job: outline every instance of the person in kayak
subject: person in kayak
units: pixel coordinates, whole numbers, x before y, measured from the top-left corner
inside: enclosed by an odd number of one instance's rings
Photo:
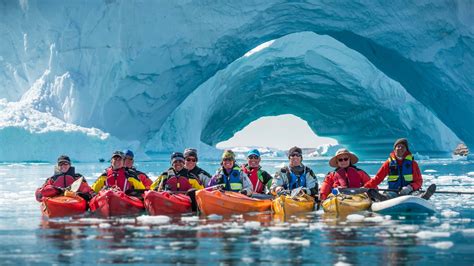
[[[225,150],[222,155],[221,166],[216,172],[209,182],[208,187],[219,185],[223,185],[223,189],[227,191],[239,192],[245,195],[249,196],[252,194],[253,188],[252,184],[247,175],[240,167],[236,165],[235,156],[234,152],[231,150]]]
[[[257,149],[251,149],[247,154],[247,163],[242,165],[241,167],[243,171],[249,178],[252,184],[253,188],[253,193],[263,194],[264,193],[268,193],[272,182],[271,182],[273,177],[266,171],[261,168],[260,164],[261,160],[260,153]]]
[[[314,196],[318,196],[318,187],[317,178],[312,169],[302,164],[303,157],[301,148],[295,146],[289,149],[288,155],[289,161],[289,165],[282,168],[275,174],[269,191],[273,194],[278,194],[284,190],[291,190],[299,187],[303,187],[302,191],[303,191],[307,194]]]
[[[88,201],[92,198],[93,194],[92,190],[85,179],[81,174],[75,172],[75,167],[72,166],[69,156],[65,155],[60,155],[57,160],[57,164],[54,170],[54,175],[48,178],[42,186],[36,190],[35,195],[37,201],[41,202],[44,197],[51,197],[61,195],[63,194],[65,188],[69,187],[73,182],[82,177],[83,179],[78,191],[77,194],[83,198]]]
[[[194,178],[199,180],[202,185],[204,186],[208,184],[211,178],[211,176],[208,172],[197,166],[198,158],[197,150],[192,148],[188,148],[184,150],[184,156],[185,160],[184,167],[188,170],[190,175],[194,176]]]
[[[345,148],[343,148],[338,150],[333,157],[329,160],[329,164],[331,167],[335,167],[335,170],[328,173],[325,178],[321,186],[320,191],[320,201],[325,200],[330,193],[333,188],[358,188],[363,187],[366,183],[370,181],[370,176],[364,171],[356,167],[355,165],[358,161],[358,157]]]
[[[370,189],[368,192],[369,196],[376,201],[382,201],[402,195],[407,195],[412,194],[419,195],[418,190],[421,188],[423,181],[420,169],[412,154],[409,150],[408,140],[404,138],[396,140],[393,146],[393,150],[390,154],[388,159],[384,162],[373,179],[372,179],[363,186]],[[383,181],[388,175],[388,188],[395,191],[389,191],[382,194],[373,189]],[[425,199],[429,199],[436,189],[436,185],[434,183],[428,187],[427,191],[420,196]]]
[[[112,154],[111,161],[111,166],[106,169],[97,179],[92,186],[92,188],[97,194],[100,190],[104,189],[113,188],[111,187],[118,188],[124,192],[136,190],[145,190],[145,186],[135,174],[136,173],[129,170],[124,167],[124,162],[125,154],[120,151],[116,151]]]
[[[174,152],[171,156],[171,167],[166,171],[161,174],[153,183],[149,189],[160,191],[188,191],[194,189],[202,189],[203,187],[199,179],[195,176],[190,174],[188,170],[184,168],[185,160],[183,153],[179,152]]]
[[[125,169],[128,171],[135,172],[135,174],[140,180],[147,190],[151,188],[150,187],[153,182],[145,173],[138,170],[136,168],[134,165],[134,154],[130,149],[129,151],[128,149],[123,152],[125,156],[124,163]]]

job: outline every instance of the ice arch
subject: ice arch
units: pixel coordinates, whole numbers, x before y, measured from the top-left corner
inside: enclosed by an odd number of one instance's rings
[[[305,120],[319,135],[337,139],[339,143],[360,154],[378,155],[386,153],[394,139],[402,136],[410,138],[413,143],[412,147],[420,152],[444,152],[460,140],[429,110],[409,94],[404,87],[381,72],[362,55],[331,37],[310,32],[302,32],[285,36],[267,44],[263,50],[243,56],[218,73],[200,86],[185,99],[165,121],[164,125],[148,144],[146,149],[152,151],[167,151],[191,146],[210,151],[215,144],[230,137],[245,126],[260,117],[291,113]],[[282,126],[279,130],[290,130]]]

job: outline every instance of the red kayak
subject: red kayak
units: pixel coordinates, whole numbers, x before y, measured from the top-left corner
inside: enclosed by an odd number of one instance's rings
[[[126,195],[123,191],[113,190],[103,190],[90,201],[90,210],[104,217],[116,216],[129,215],[134,215],[139,213],[143,211],[144,207],[143,202],[139,198],[131,196]]]
[[[176,214],[187,213],[192,211],[191,200],[189,196],[182,194],[172,194],[168,192],[146,191],[144,195],[144,203],[146,209],[150,215],[159,215]]]
[[[87,207],[87,203],[84,199],[80,197],[75,195],[69,196],[62,196],[48,197],[44,198],[41,204],[41,208],[43,215],[50,218],[70,216],[79,215],[85,212]]]

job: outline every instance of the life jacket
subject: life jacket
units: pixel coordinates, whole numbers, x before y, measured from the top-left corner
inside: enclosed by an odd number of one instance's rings
[[[73,167],[69,167],[71,168],[67,171],[69,172],[63,173],[59,172],[55,173],[55,175],[51,177],[52,184],[53,186],[65,188],[71,185],[79,176],[80,175],[76,175]]]
[[[248,175],[251,182],[253,186],[253,192],[258,193],[263,193],[264,191],[264,179],[262,175],[262,171],[260,167],[258,168],[254,168],[250,169],[250,166],[247,165],[242,167],[242,171]]]
[[[167,173],[168,176],[164,184],[165,190],[172,191],[186,191],[192,188],[192,186],[189,181],[188,179],[189,178],[182,175],[177,175],[174,170],[174,169],[170,168]]]
[[[288,184],[283,185],[284,189],[288,189],[291,190],[300,187],[306,187],[306,182],[307,168],[308,167],[304,166],[304,170],[302,174],[300,175],[299,176],[292,172],[289,167],[286,167],[284,168],[286,173],[287,173],[288,179]]]
[[[388,181],[389,189],[399,189],[412,183],[413,181],[413,159],[414,161],[413,155],[408,154],[403,160],[401,165],[398,164],[397,159],[393,156],[388,157],[389,165],[389,170]]]
[[[231,172],[227,175],[225,169],[221,169],[222,178],[219,183],[221,184],[225,184],[225,190],[227,191],[231,191],[238,192],[242,190],[243,186],[241,178],[241,173],[240,175],[241,168],[237,166],[234,166]]]
[[[120,168],[116,170],[113,170],[111,166],[106,171],[106,175],[107,177],[105,182],[105,186],[107,187],[111,187],[115,186],[119,188],[123,191],[125,191],[131,188],[132,188],[132,186],[128,180],[128,177],[126,176],[126,172],[124,168]]]
[[[363,186],[364,184],[358,172],[360,170],[352,166],[349,166],[346,170],[342,168],[335,169],[337,170],[333,172],[334,180],[334,182],[333,187],[344,188],[359,188]]]

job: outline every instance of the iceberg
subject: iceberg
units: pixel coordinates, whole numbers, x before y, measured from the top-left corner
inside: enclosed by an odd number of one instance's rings
[[[255,1],[251,4],[236,2],[229,3],[215,2],[204,4],[190,1],[156,2],[140,2],[113,0],[90,2],[87,6],[76,1],[0,1],[0,95],[3,113],[0,119],[0,142],[0,161],[23,160],[49,160],[61,153],[88,160],[87,153],[102,156],[101,149],[110,151],[132,146],[147,154],[164,153],[190,146],[202,149],[202,154],[215,152],[215,144],[226,139],[258,117],[288,113],[298,115],[320,136],[331,137],[360,155],[385,155],[396,137],[408,137],[413,150],[423,154],[448,154],[462,141],[469,147],[474,146],[474,74],[474,21],[471,1],[418,1],[408,6],[403,3],[351,2],[317,2]],[[66,149],[57,145],[65,139],[73,140]],[[14,137],[22,135],[30,141],[22,141]],[[15,119],[23,115],[35,118]]]

